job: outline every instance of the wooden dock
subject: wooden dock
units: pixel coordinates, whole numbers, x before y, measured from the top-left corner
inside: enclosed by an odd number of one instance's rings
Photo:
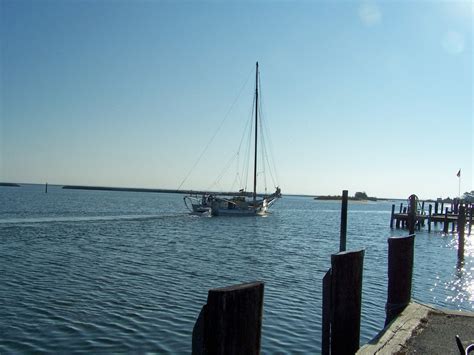
[[[454,232],[458,231],[460,206],[464,206],[465,220],[465,226],[468,225],[468,233],[470,236],[474,210],[474,204],[463,204],[459,201],[456,201],[449,206],[444,208],[444,203],[436,202],[433,204],[428,202],[428,211],[425,210],[425,201],[419,202],[417,204],[417,209],[415,214],[411,211],[409,207],[403,207],[403,203],[400,204],[399,211],[395,213],[395,204],[392,205],[392,209],[390,223],[390,228],[403,229],[408,228],[409,221],[410,217],[414,215],[415,224],[415,228],[419,230],[423,227],[427,227],[429,232],[431,232],[432,225],[442,224],[444,233]]]

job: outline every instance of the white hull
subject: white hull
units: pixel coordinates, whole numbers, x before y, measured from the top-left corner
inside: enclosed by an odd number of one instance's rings
[[[259,216],[267,214],[268,209],[280,196],[280,190],[278,189],[274,194],[260,200],[256,200],[254,205],[253,200],[246,200],[243,196],[225,197],[218,197],[210,195],[205,195],[201,197],[194,197],[186,196],[184,199],[187,206],[186,200],[191,201],[191,207],[192,214],[207,216]]]

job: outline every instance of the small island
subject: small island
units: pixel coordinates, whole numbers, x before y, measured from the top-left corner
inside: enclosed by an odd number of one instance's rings
[[[379,200],[375,197],[370,197],[364,192],[356,192],[354,196],[352,197],[348,197],[348,200],[353,201],[377,201]],[[315,200],[342,200],[342,196],[338,195],[322,195],[314,197]]]

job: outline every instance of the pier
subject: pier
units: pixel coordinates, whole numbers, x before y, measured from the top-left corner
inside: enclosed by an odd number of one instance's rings
[[[458,232],[461,205],[464,210],[464,225],[468,225],[468,233],[470,236],[474,210],[474,204],[463,204],[460,200],[456,199],[448,206],[444,207],[444,203],[439,200],[433,203],[427,201],[428,211],[425,210],[425,201],[419,201],[416,199],[415,209],[408,205],[404,207],[402,202],[400,204],[398,212],[395,212],[396,208],[395,204],[392,205],[390,224],[390,228],[402,229],[409,228],[409,222],[410,218],[414,218],[414,228],[420,230],[425,227],[431,232],[431,229],[439,223],[442,227],[443,233]]]

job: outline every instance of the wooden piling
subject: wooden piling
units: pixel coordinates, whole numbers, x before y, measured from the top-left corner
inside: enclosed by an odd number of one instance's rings
[[[347,225],[347,221],[348,199],[348,190],[343,190],[342,198],[341,215],[340,239],[340,247],[339,251],[345,251],[346,249],[346,245]]]
[[[473,219],[474,205],[471,205],[469,215],[469,220],[468,235],[471,235],[471,230]]]
[[[331,341],[331,354],[353,354],[358,350],[360,341],[360,327],[361,305],[362,281],[364,250],[341,252],[340,253],[331,255]]]
[[[390,228],[393,229],[394,215],[395,208],[395,204],[392,204],[391,215],[390,224]]]
[[[45,193],[48,193],[48,184],[46,181],[45,188]]]
[[[445,209],[444,220],[444,224],[443,231],[446,235],[448,232],[449,227],[448,212],[448,207],[446,207]]]
[[[409,231],[409,235],[414,234],[415,230],[416,221],[417,205],[417,199],[416,195],[411,194],[409,198],[409,207],[407,219],[407,224]]]
[[[434,214],[438,214],[438,201],[436,201],[434,207]]]
[[[193,335],[193,354],[220,354],[224,355],[243,354],[259,354],[260,352],[264,288],[263,282],[254,282],[250,283],[237,285],[209,290],[208,294],[207,303],[203,309],[204,316],[202,317],[203,327],[203,337],[201,346],[195,346],[195,343],[199,343],[198,339],[195,340]],[[197,322],[195,328],[197,328]]]
[[[330,340],[331,318],[331,268],[326,273],[323,279],[322,309],[322,344],[321,351],[322,355],[330,355]]]
[[[385,325],[387,325],[410,303],[411,296],[413,265],[414,249],[414,241],[415,235],[412,234],[406,237],[394,237],[388,238],[389,249],[388,252],[388,287],[386,309],[386,316]]]
[[[458,240],[458,260],[464,260],[464,242],[465,226],[466,218],[465,213],[465,209],[464,205],[461,204],[458,209],[459,213],[457,222]]]
[[[452,210],[454,214],[458,214],[459,212],[459,201],[460,203],[459,198],[458,200],[457,198],[453,200],[452,205]]]
[[[406,228],[407,226],[407,221],[408,223],[407,219],[403,219],[405,220],[402,220],[402,228]],[[407,207],[405,207],[403,208],[403,212],[405,215],[408,211],[407,212]]]
[[[403,203],[400,203],[399,213],[402,213],[403,207]]]
[[[431,224],[432,210],[432,206],[430,203],[429,207],[429,211],[427,223],[428,225],[428,232],[431,232]]]

